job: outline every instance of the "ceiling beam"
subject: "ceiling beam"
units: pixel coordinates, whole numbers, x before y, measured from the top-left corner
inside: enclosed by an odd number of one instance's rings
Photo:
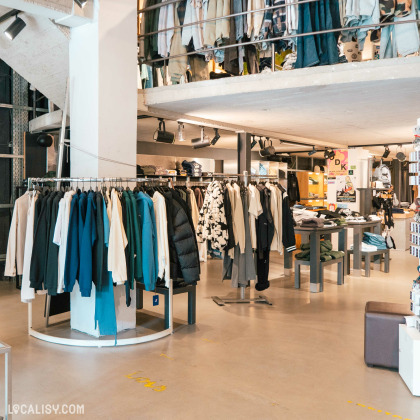
[[[240,126],[228,123],[222,123],[217,121],[195,117],[170,111],[155,110],[150,107],[148,107],[144,106],[138,106],[138,114],[142,116],[148,116],[158,118],[162,118],[194,125],[219,129],[238,133],[239,132],[246,132],[256,136],[268,137],[272,140],[278,140],[283,142],[297,145],[336,148],[345,148],[346,146],[336,143],[326,142],[294,136],[268,130],[251,128],[253,127]]]

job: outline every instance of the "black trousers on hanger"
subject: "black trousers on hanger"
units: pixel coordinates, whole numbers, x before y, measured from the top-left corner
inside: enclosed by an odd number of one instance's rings
[[[257,252],[257,282],[255,286],[256,290],[261,291],[267,289],[270,285],[268,280],[269,270],[269,265],[270,249],[261,252]]]

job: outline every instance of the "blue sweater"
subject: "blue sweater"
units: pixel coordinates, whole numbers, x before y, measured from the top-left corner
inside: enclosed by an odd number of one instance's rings
[[[140,215],[140,219],[142,222],[142,261],[143,281],[145,285],[145,289],[148,291],[154,290],[156,284],[158,273],[158,264],[157,237],[156,224],[153,206],[153,202],[151,198],[142,192],[136,194],[137,209]]]

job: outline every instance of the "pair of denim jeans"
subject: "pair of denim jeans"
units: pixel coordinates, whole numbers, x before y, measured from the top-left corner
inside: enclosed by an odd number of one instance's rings
[[[313,35],[301,36],[297,38],[297,60],[295,66],[297,68],[309,67],[319,65],[323,65],[334,64],[338,62],[338,49],[337,44],[339,33],[326,33]],[[299,17],[298,34],[302,34],[340,28],[341,26],[338,0],[322,0],[312,3],[304,3],[299,5]]]

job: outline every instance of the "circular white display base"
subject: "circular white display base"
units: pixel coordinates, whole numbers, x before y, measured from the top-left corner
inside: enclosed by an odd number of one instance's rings
[[[110,347],[131,345],[144,343],[156,340],[172,334],[173,330],[171,328],[155,333],[143,336],[128,338],[116,339],[109,339],[103,340],[97,339],[89,340],[58,337],[42,333],[37,331],[32,328],[29,328],[29,335],[38,339],[51,343],[71,346],[88,347]]]

